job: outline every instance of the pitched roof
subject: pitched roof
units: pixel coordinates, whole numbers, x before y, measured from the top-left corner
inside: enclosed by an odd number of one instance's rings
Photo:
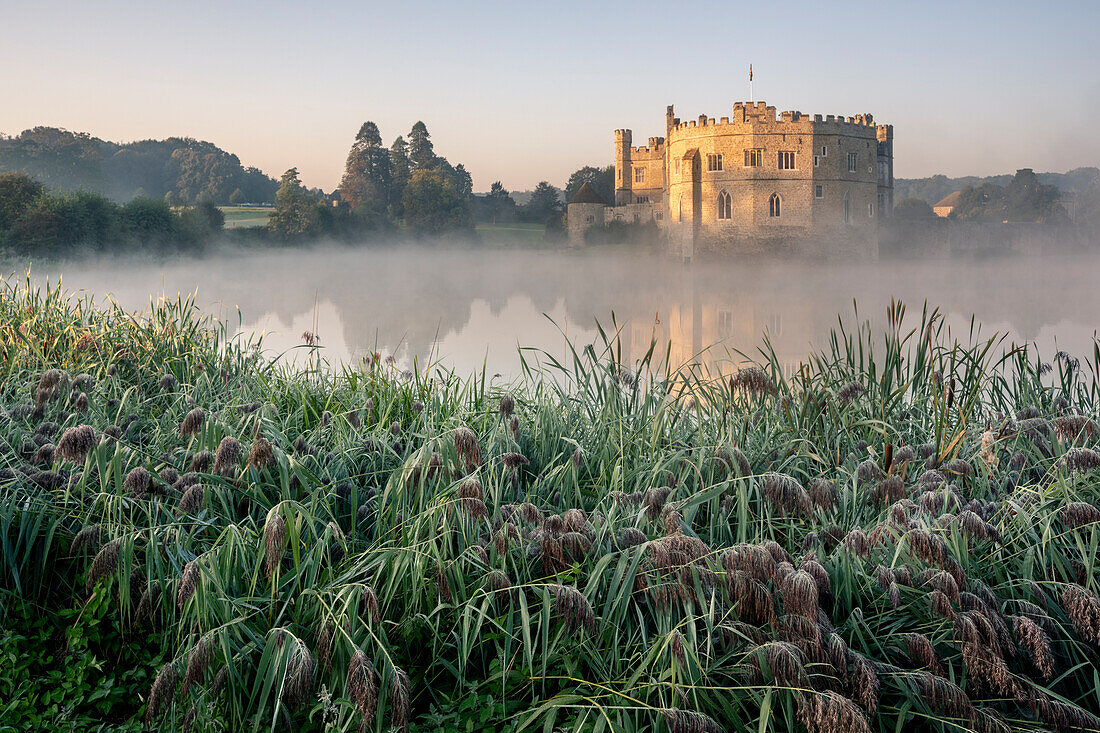
[[[584,204],[601,204],[606,205],[606,203],[589,183],[585,182],[574,195],[569,203]]]
[[[953,207],[957,206],[961,197],[961,191],[955,191],[944,198],[933,206],[933,208],[948,207]]]

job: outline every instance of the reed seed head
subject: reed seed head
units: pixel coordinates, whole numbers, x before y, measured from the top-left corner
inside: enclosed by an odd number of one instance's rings
[[[226,436],[220,442],[214,456],[214,472],[226,478],[233,478],[239,470],[239,461],[242,452],[240,442],[232,437]]]
[[[248,458],[248,465],[256,468],[260,471],[274,466],[276,461],[273,446],[265,437],[257,437],[250,450]]]
[[[180,435],[185,437],[197,435],[200,431],[205,420],[205,412],[202,408],[196,407],[187,413],[179,427],[179,431]]]
[[[174,662],[168,662],[158,673],[151,687],[146,706],[146,724],[151,726],[152,721],[162,716],[165,711],[170,707],[175,697],[178,680],[178,675]]]

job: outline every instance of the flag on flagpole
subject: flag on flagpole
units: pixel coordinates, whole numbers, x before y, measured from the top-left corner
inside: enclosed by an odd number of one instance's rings
[[[749,80],[750,82],[754,79],[753,78],[752,66],[750,62],[749,75]]]

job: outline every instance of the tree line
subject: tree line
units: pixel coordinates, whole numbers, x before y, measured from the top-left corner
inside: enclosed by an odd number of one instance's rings
[[[121,205],[94,191],[53,191],[25,173],[0,173],[0,255],[54,257],[139,250],[153,252],[196,250],[204,245],[224,224],[224,215],[211,201],[205,201],[188,207],[172,207],[162,198],[138,196]]]
[[[84,133],[76,133],[58,128],[39,126],[12,137],[0,136],[0,172],[23,172],[55,190],[97,192],[116,202],[126,202],[138,197],[163,199],[170,205],[268,203],[273,201],[278,183],[255,167],[243,167],[238,157],[208,142],[176,137],[160,140],[146,140],[123,144],[103,140]]]
[[[962,187],[950,218],[963,221],[996,222],[1025,222],[1055,224],[1075,224],[1082,229],[1100,232],[1100,172],[1095,169],[1077,169],[1078,185],[1084,185],[1080,191],[1064,190],[1053,184],[1044,182],[1044,174],[1036,174],[1029,169],[1022,169],[1001,184],[988,180]],[[911,197],[898,200],[894,209],[894,217],[901,219],[929,219],[934,217],[933,205],[942,199],[930,202],[920,198]],[[1097,173],[1086,186],[1086,173],[1091,170]]]
[[[355,234],[372,231],[402,229],[418,236],[471,235],[477,223],[527,222],[545,226],[549,237],[564,236],[564,217],[567,200],[587,181],[610,202],[613,198],[614,168],[586,166],[573,173],[563,192],[546,181],[540,182],[521,205],[499,180],[493,183],[486,194],[475,195],[471,175],[462,163],[453,164],[437,152],[425,122],[417,121],[406,136],[399,136],[387,148],[376,123],[369,120],[361,125],[348,153],[341,182],[332,196],[309,194],[302,185],[296,168],[284,172],[276,197],[275,211],[269,225],[273,233],[285,238]]]

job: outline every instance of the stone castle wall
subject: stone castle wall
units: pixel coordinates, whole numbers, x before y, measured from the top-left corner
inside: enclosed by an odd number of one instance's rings
[[[681,121],[670,106],[666,116],[666,137],[650,138],[646,146],[633,146],[631,130],[615,131],[616,201],[606,218],[611,221],[618,206],[648,204],[652,217],[667,234],[671,254],[688,257],[703,254],[771,254],[822,257],[877,256],[877,223],[892,210],[893,192],[892,127],[875,124],[870,114],[847,117],[781,113],[761,102],[754,104],[735,103],[732,116]]]

